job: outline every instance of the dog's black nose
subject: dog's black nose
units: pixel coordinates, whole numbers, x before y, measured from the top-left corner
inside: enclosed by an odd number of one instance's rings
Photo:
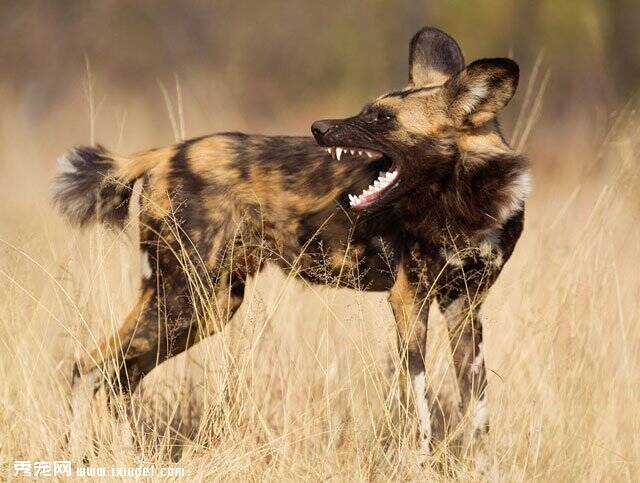
[[[323,136],[327,134],[335,124],[333,121],[325,120],[321,120],[313,123],[311,127],[311,131],[317,142],[321,142]]]

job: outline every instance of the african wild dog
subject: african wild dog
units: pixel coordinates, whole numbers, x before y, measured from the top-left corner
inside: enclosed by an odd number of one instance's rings
[[[314,137],[261,136],[236,133],[214,134],[124,157],[114,155],[101,146],[75,148],[61,159],[61,171],[57,179],[55,202],[73,224],[84,226],[95,220],[122,227],[126,219],[134,181],[141,180],[140,239],[143,267],[139,300],[115,335],[74,363],[71,435],[81,430],[94,393],[107,376],[120,393],[129,394],[154,367],[216,331],[232,317],[242,302],[247,277],[257,274],[267,261],[313,283],[332,283],[372,291],[387,291],[397,325],[398,347],[404,367],[401,383],[404,397],[415,397],[422,449],[428,453],[431,442],[444,437],[447,418],[437,407],[425,376],[424,355],[429,307],[435,299],[447,319],[455,368],[461,394],[461,411],[470,416],[470,436],[487,430],[486,380],[482,346],[483,328],[478,313],[487,293],[514,249],[523,227],[524,202],[529,190],[529,173],[525,159],[512,150],[502,136],[495,116],[515,94],[519,72],[516,62],[503,58],[478,60],[466,66],[458,44],[438,29],[424,28],[411,39],[409,86],[377,98],[352,118],[316,121],[311,128]]]

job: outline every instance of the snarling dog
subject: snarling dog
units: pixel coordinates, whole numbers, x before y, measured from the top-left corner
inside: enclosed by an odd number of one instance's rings
[[[116,333],[74,364],[72,405],[76,421],[87,408],[81,396],[107,382],[122,394],[130,394],[153,368],[220,329],[241,306],[247,277],[256,275],[267,262],[279,266],[285,271],[313,283],[387,292],[396,323],[404,400],[415,401],[422,448],[425,452],[446,433],[446,421],[429,385],[424,362],[429,306],[435,301],[447,320],[463,415],[468,415],[468,433],[474,437],[488,430],[487,385],[482,347],[483,329],[479,311],[487,293],[511,255],[523,227],[524,203],[529,191],[529,173],[525,159],[508,147],[495,116],[513,98],[520,70],[514,61],[503,58],[477,60],[466,67],[459,45],[450,36],[434,28],[424,28],[410,40],[409,82],[406,88],[380,96],[353,117],[313,122],[312,137],[263,136],[234,133],[213,134],[122,158],[100,146],[75,148],[60,159],[61,170],[56,180],[55,203],[72,223],[83,227],[95,221],[119,227],[126,223],[134,182],[141,180],[140,235],[142,278],[139,299]]]

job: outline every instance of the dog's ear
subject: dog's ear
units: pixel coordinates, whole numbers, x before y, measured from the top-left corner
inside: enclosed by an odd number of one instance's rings
[[[447,34],[438,29],[430,27],[425,27],[416,33],[411,40],[409,55],[409,85],[417,87],[422,86],[443,84],[448,78],[465,68],[465,63],[463,55],[457,42]]]
[[[453,120],[461,125],[479,126],[494,118],[497,113],[508,104],[516,90],[519,77],[519,68],[517,63],[512,60],[503,58],[477,60],[459,73],[448,80],[443,87],[448,105],[449,114]]]

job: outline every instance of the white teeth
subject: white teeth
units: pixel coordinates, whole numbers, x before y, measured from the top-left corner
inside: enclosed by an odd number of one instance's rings
[[[379,177],[368,188],[364,189],[359,196],[348,194],[350,206],[354,207],[363,203],[363,198],[368,197],[384,189],[392,183],[398,175],[398,171],[394,170],[393,172],[379,172]]]
[[[328,147],[324,149],[326,149],[329,154],[331,154],[334,159],[340,160],[343,154],[354,155],[358,155],[362,156],[366,154],[367,158],[372,158],[380,153],[376,153],[378,152],[362,149],[362,150],[343,147]]]

